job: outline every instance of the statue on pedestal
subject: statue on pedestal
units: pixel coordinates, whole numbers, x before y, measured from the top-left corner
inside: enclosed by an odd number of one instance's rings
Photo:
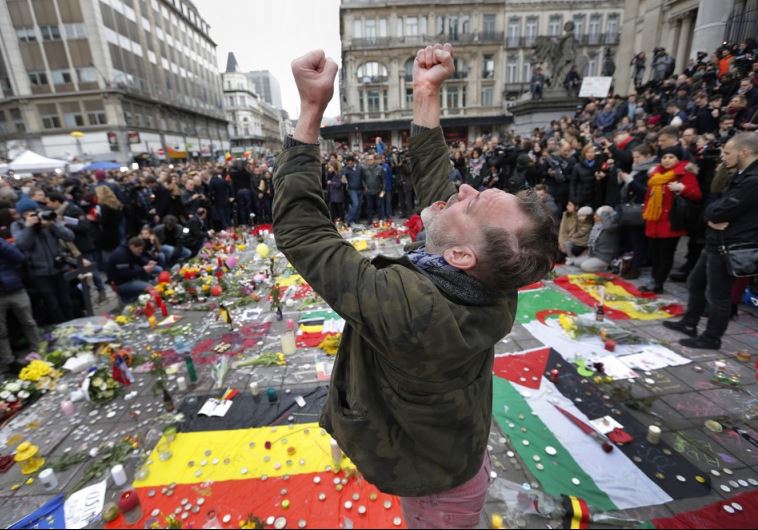
[[[547,63],[552,88],[557,89],[563,85],[564,79],[575,65],[578,72],[583,72],[588,62],[588,57],[579,54],[580,44],[574,34],[575,25],[571,20],[564,25],[564,35],[558,39],[554,37],[538,37],[535,43],[532,62],[535,66]]]

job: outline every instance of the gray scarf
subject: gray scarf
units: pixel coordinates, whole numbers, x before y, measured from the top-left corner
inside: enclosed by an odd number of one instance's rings
[[[491,305],[497,300],[497,296],[479,281],[471,276],[447,263],[442,256],[429,253],[425,248],[421,248],[407,253],[408,258],[421,273],[428,277],[447,298],[458,304],[480,306]]]

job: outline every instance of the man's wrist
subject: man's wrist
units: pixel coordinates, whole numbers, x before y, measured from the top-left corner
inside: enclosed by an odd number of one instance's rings
[[[292,137],[299,142],[310,144],[317,144],[319,140],[320,127],[323,116],[323,112],[318,110],[302,108],[295,130]]]

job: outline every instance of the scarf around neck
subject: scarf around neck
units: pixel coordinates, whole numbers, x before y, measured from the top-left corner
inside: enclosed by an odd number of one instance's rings
[[[407,253],[408,258],[421,273],[430,279],[443,294],[455,303],[466,305],[482,306],[494,303],[497,297],[492,294],[492,290],[484,286],[481,282],[467,274],[463,271],[447,263],[443,256],[429,253],[424,247]]]
[[[676,172],[673,169],[668,171],[655,173],[648,179],[648,187],[650,190],[650,195],[643,212],[643,218],[647,221],[658,221],[662,215],[663,207],[663,198],[665,191],[665,186],[677,178]]]

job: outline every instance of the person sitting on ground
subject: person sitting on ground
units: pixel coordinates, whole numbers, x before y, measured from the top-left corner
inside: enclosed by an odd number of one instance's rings
[[[167,267],[171,267],[178,262],[188,259],[191,255],[191,251],[183,245],[183,240],[186,234],[184,227],[178,223],[178,219],[172,215],[167,215],[164,219],[162,224],[155,227],[154,233],[161,245],[160,250],[165,258]]]
[[[577,210],[576,206],[571,202],[569,202],[566,209],[563,214],[559,230],[559,245],[562,253],[566,255],[566,265],[572,265],[575,258],[579,257],[586,253],[588,242],[590,232],[593,226],[593,211],[591,207],[587,206],[582,207]]]
[[[440,124],[440,93],[443,82],[455,72],[451,45],[424,48],[416,54],[413,74],[414,108],[409,155],[427,234],[426,245],[396,259],[382,256],[370,261],[345,242],[329,218],[320,183],[319,127],[332,95],[338,66],[319,49],[293,61],[292,68],[300,96],[300,116],[293,137],[287,138],[277,165],[273,228],[278,247],[301,275],[347,321],[334,367],[329,393],[320,423],[368,481],[384,492],[399,495],[405,521],[412,526],[472,528],[479,524],[492,468],[487,453],[492,414],[492,371],[495,345],[512,328],[519,287],[541,280],[552,267],[558,250],[554,221],[532,192],[513,195],[493,188],[480,192],[464,183],[457,192],[447,177],[450,171],[448,151]],[[466,514],[460,513],[463,491]]]
[[[157,263],[152,260],[148,260],[142,256],[145,244],[141,237],[135,236],[129,240],[127,244],[117,247],[111,254],[108,260],[107,267],[108,281],[115,285],[116,292],[123,303],[129,303],[134,301],[150,287],[149,282],[157,267]]]
[[[594,224],[590,232],[587,244],[588,248],[587,254],[574,258],[573,265],[580,267],[583,272],[601,272],[607,270],[611,262],[619,253],[619,234],[616,211],[611,207],[604,204],[594,214]]]

